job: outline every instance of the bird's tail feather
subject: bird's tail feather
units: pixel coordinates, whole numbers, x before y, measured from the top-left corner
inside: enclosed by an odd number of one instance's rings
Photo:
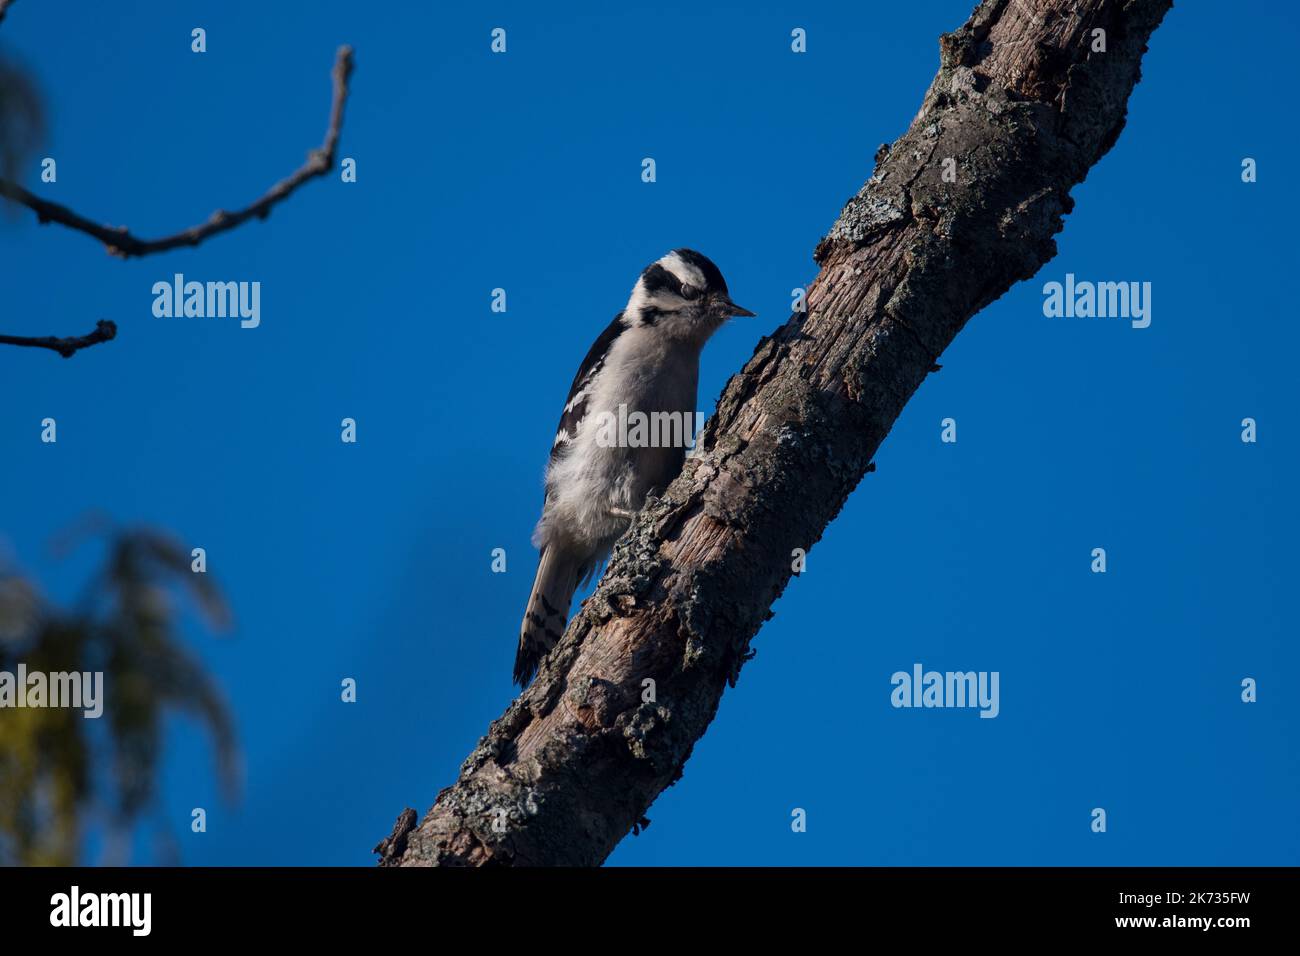
[[[545,546],[541,553],[537,571],[522,623],[514,671],[514,681],[523,688],[532,680],[544,655],[552,648],[563,634],[571,601],[583,569],[559,549]]]

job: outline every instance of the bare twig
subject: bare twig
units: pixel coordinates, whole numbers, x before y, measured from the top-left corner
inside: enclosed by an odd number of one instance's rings
[[[112,320],[99,320],[94,331],[82,336],[70,337],[61,337],[49,336],[35,337],[15,336],[0,334],[0,344],[51,349],[65,358],[71,357],[77,351],[116,338],[117,326]],[[0,5],[0,13],[3,13],[3,5]]]
[[[146,255],[184,246],[195,246],[212,236],[232,229],[253,218],[266,219],[274,205],[284,200],[306,181],[325,174],[333,167],[341,130],[353,63],[351,46],[339,47],[332,72],[333,94],[328,128],[321,146],[311,150],[305,163],[291,175],[276,184],[255,202],[237,212],[217,211],[205,223],[156,240],[145,240],[131,234],[127,228],[100,225],[64,206],[38,197],[16,183],[0,178],[0,196],[32,209],[41,224],[56,222],[100,240],[111,254],[123,258]],[[116,337],[116,323],[101,319],[93,332],[81,337],[27,337],[0,334],[0,344],[53,349],[66,358],[82,349]],[[13,1],[0,0],[0,21]]]
[[[33,210],[41,224],[54,222],[87,234],[102,242],[110,254],[123,258],[146,255],[186,246],[196,246],[210,237],[232,229],[253,218],[266,219],[274,205],[284,200],[306,181],[325,174],[333,167],[336,149],[340,134],[353,64],[351,46],[339,47],[332,72],[333,94],[329,125],[321,146],[311,150],[305,163],[291,175],[277,183],[255,202],[236,212],[218,210],[205,222],[169,236],[152,240],[140,239],[124,227],[105,226],[92,221],[63,205],[39,198],[15,183],[0,178],[0,195]],[[0,17],[9,1],[0,0]]]

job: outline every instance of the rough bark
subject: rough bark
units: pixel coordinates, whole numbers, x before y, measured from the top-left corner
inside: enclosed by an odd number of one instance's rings
[[[599,865],[665,788],[674,783],[747,657],[750,643],[791,576],[791,549],[811,547],[853,491],[904,405],[969,318],[1056,255],[1054,237],[1073,204],[1068,192],[1117,141],[1147,41],[1171,4],[1165,0],[985,0],[962,28],[940,37],[941,65],[907,134],[877,152],[875,171],[815,250],[820,272],[808,292],[807,310],[761,341],[744,370],[730,380],[704,432],[700,449],[661,500],[648,504],[618,545],[602,581],[527,689],[490,728],[421,822],[409,811],[377,849],[384,865]],[[957,182],[943,182],[943,159],[956,160]],[[1105,30],[1105,52],[1094,52],[1095,29]],[[642,698],[645,680],[654,680],[654,701]]]

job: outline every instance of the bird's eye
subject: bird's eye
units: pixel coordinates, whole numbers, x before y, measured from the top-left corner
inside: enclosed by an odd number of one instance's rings
[[[683,282],[681,289],[681,293],[682,297],[688,300],[696,299],[699,291],[693,286]]]

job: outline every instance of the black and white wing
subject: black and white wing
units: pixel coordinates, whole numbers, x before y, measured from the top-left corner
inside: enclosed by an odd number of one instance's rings
[[[551,462],[575,439],[580,424],[585,415],[591,387],[604,365],[607,356],[614,343],[625,329],[624,313],[620,311],[593,344],[580,366],[571,385],[553,443],[550,455]]]

